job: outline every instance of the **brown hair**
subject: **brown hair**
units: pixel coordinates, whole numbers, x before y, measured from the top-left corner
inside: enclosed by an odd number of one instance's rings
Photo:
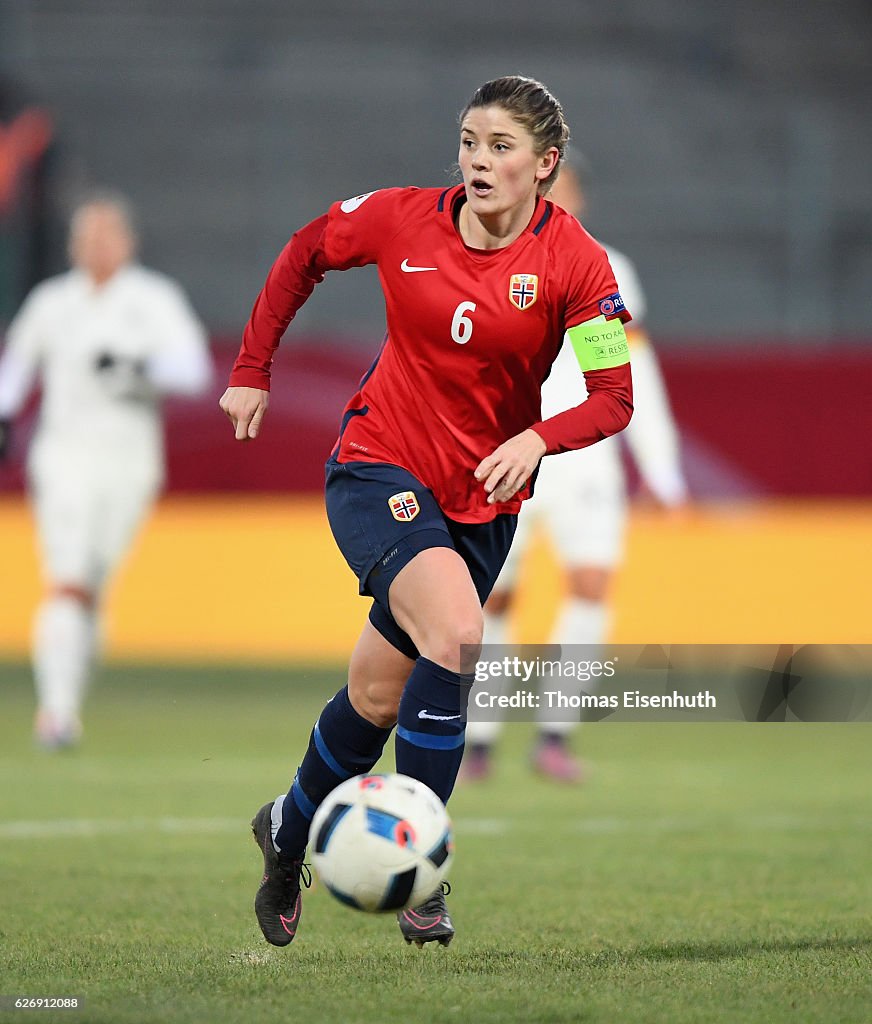
[[[492,106],[500,107],[506,111],[531,134],[534,141],[534,148],[538,156],[544,154],[550,147],[556,147],[558,151],[558,160],[550,176],[539,184],[539,192],[544,195],[549,191],[557,177],[571,135],[561,104],[541,82],[521,76],[506,76],[487,82],[478,88],[462,111],[459,119],[461,123],[470,110]]]

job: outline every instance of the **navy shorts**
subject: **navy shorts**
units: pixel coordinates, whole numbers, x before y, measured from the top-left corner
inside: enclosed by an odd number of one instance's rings
[[[340,464],[332,457],[326,464],[325,498],[328,520],[339,549],[359,580],[359,593],[374,598],[369,621],[396,648],[411,658],[417,658],[419,653],[408,634],[399,627],[390,611],[388,592],[393,579],[416,554],[428,548],[447,547],[457,551],[466,564],[482,605],[489,595],[509,551],[517,522],[517,515],[501,514],[486,523],[461,523],[445,517],[431,491],[409,472],[391,464],[354,461]]]

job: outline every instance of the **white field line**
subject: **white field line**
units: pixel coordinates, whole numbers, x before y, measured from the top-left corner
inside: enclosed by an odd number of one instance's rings
[[[782,814],[725,818],[679,817],[632,818],[610,817],[565,820],[562,831],[569,835],[648,834],[670,834],[719,830],[754,832],[785,832],[822,830],[868,832],[872,829],[872,820],[864,817],[826,821],[820,817]],[[87,838],[138,833],[187,834],[243,834],[249,830],[248,822],[240,817],[194,818],[160,817],[153,818],[22,820],[0,822],[0,841],[48,838]],[[506,818],[455,818],[453,827],[458,835],[487,837],[505,835],[529,827],[523,820]]]
[[[25,820],[0,822],[0,839],[21,839],[69,837],[90,837],[141,832],[155,832],[175,834],[186,833],[229,833],[251,829],[246,821],[235,818],[204,818],[194,819],[165,817],[161,818],[94,819],[65,819],[34,821]]]

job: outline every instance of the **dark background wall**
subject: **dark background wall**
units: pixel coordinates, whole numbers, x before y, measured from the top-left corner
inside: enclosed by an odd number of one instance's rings
[[[442,184],[456,155],[456,114],[477,84],[498,74],[520,72],[541,78],[563,100],[576,140],[595,170],[589,228],[636,259],[649,295],[651,327],[663,346],[690,337],[728,337],[733,345],[773,335],[803,343],[872,333],[872,141],[868,128],[872,97],[872,8],[862,0],[736,2],[663,0],[459,2],[239,0],[147,0],[129,5],[110,0],[0,0],[0,69],[51,111],[56,121],[56,182],[59,207],[86,186],[105,182],[129,192],[140,209],[145,261],[180,278],[211,328],[236,335],[273,257],[295,227],[322,212],[330,201],[388,184]],[[300,327],[370,344],[382,329],[381,300],[371,271],[359,271],[330,279],[301,314]]]

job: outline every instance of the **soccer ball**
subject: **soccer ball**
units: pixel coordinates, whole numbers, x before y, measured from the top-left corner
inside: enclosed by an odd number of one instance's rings
[[[443,803],[425,784],[401,774],[374,774],[348,779],[333,790],[321,804],[313,817],[309,837],[312,862],[322,882],[337,899],[351,907],[368,912],[395,911],[420,904],[438,888],[450,866],[453,854],[451,823]]]

